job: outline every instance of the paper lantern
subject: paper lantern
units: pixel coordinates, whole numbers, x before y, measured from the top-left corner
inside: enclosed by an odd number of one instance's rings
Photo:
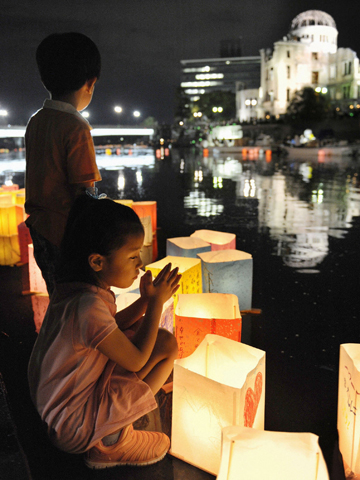
[[[251,309],[252,301],[253,262],[251,254],[237,250],[232,250],[215,251],[198,254],[198,256],[201,260],[202,266],[203,293],[231,293],[237,295],[239,302],[240,310],[247,310]]]
[[[17,227],[20,223],[24,221],[24,210],[23,206],[12,204],[0,204],[0,236],[18,235]]]
[[[178,237],[174,238],[167,239],[166,248],[166,254],[172,256],[188,257],[193,258],[197,258],[197,254],[209,251],[211,251],[211,245],[200,238],[194,237]]]
[[[217,480],[236,480],[240,479],[263,480],[330,480],[324,458],[318,443],[318,437],[311,433],[296,433],[264,431],[236,426],[227,426],[222,431],[222,440],[221,463]]]
[[[211,244],[211,251],[217,250],[221,250],[234,249],[236,248],[236,234],[215,231],[209,230],[197,230],[190,236],[200,238],[205,241]]]
[[[360,475],[360,420],[359,416],[360,396],[360,344],[341,344],[340,349],[339,372],[338,403],[338,418],[337,423],[339,435],[339,448],[343,458],[346,476],[350,477],[352,472],[354,476],[350,478],[359,478],[354,475]]]
[[[202,293],[201,267],[201,263],[200,259],[196,259],[184,257],[168,256],[156,262],[150,264],[146,266],[145,270],[150,270],[155,278],[168,263],[172,263],[172,268],[179,267],[179,272],[182,276],[180,282],[180,287],[174,295],[174,306],[176,309],[177,300],[179,294],[183,294]]]
[[[18,205],[24,205],[25,203],[25,189],[21,189],[17,191],[15,197],[15,203]]]
[[[35,329],[38,334],[42,325],[49,303],[49,296],[44,293],[39,294],[31,295],[31,299],[34,316]]]
[[[11,193],[9,192],[0,192],[0,205],[6,205],[8,206],[13,204],[13,197]]]
[[[118,200],[113,200],[117,203],[122,204],[124,205],[132,208],[133,202],[134,204],[133,200],[129,199],[122,199]]]
[[[175,332],[179,348],[179,358],[185,357],[193,353],[200,343],[204,338],[206,334],[217,334],[231,339],[237,341],[241,341],[241,318],[237,296],[230,294],[208,293],[199,293],[201,294],[186,295],[180,294],[178,300],[175,313]]]
[[[5,185],[2,185],[2,190],[5,191],[14,191],[19,190],[19,185],[15,184],[7,185],[3,184]]]
[[[221,336],[208,334],[193,354],[185,358],[174,360],[172,429],[171,454],[216,476],[219,471],[221,447],[221,431],[225,426],[236,425],[252,427],[259,429],[264,429],[265,385],[265,352]]]
[[[45,281],[42,275],[41,271],[36,262],[34,256],[33,248],[33,244],[28,244],[28,255],[29,261],[28,265],[29,271],[29,276],[30,292],[37,293],[43,293],[48,294],[47,289]]]
[[[8,266],[17,264],[20,260],[20,249],[19,244],[18,235],[10,235],[6,236],[0,236],[0,265],[8,265]]]
[[[26,226],[25,222],[23,222],[18,225],[18,235],[20,251],[20,262],[24,264],[29,262],[28,261],[28,245],[32,243],[32,239],[31,237],[29,228]]]
[[[133,202],[132,207],[142,221],[149,216],[151,220],[151,225],[150,229],[151,233],[153,239],[155,239],[157,235],[157,201],[142,201],[140,202]],[[152,257],[155,261],[158,255],[158,250],[157,241],[152,240],[147,244],[152,244],[153,248],[153,253]]]
[[[174,309],[174,301],[172,297],[163,305],[163,309],[159,324],[159,327],[166,329],[172,333],[174,329],[173,327]],[[134,293],[128,292],[130,293],[125,293],[121,294],[116,297],[116,301],[117,311],[119,311],[127,307],[133,303],[140,298],[140,293]]]

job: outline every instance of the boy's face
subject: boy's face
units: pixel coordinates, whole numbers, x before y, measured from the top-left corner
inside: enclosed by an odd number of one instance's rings
[[[79,101],[77,108],[78,111],[81,111],[88,107],[92,99],[94,91],[95,85],[97,79],[95,78],[87,81],[79,91],[80,94]]]
[[[102,256],[102,266],[99,272],[99,277],[105,288],[112,286],[120,288],[126,288],[130,287],[139,274],[139,270],[143,265],[140,257],[140,253],[143,246],[144,234],[128,236],[126,243],[120,248],[114,251],[109,256]]]

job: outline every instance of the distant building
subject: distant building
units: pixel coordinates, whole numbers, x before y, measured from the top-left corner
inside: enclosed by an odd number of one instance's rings
[[[246,57],[234,57],[231,56],[222,58],[202,59],[181,60],[181,66],[182,70],[181,77],[181,86],[192,101],[198,99],[200,95],[217,90],[228,91],[235,93],[237,88],[250,89],[259,88],[260,84],[260,56]],[[228,52],[232,49],[236,52],[239,45],[227,41],[222,44],[222,53]]]
[[[288,35],[274,44],[273,50],[260,49],[261,59],[261,73],[260,86],[258,90],[248,87],[244,89],[237,88],[236,99],[237,116],[242,121],[249,121],[256,118],[278,117],[286,113],[287,108],[295,92],[307,86],[311,87],[322,93],[328,93],[335,106],[340,109],[351,107],[356,108],[358,104],[357,100],[360,96],[360,81],[359,60],[356,53],[349,48],[337,48],[337,41],[338,33],[334,19],[326,13],[318,10],[310,10],[297,15],[292,22]]]

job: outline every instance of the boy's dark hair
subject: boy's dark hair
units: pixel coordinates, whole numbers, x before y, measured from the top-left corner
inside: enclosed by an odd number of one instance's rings
[[[114,250],[122,247],[130,235],[144,234],[144,228],[137,214],[131,208],[109,199],[96,199],[84,194],[76,199],[70,212],[61,246],[60,261],[58,267],[57,275],[59,282],[79,281],[98,285],[97,276],[88,263],[88,258],[91,254],[96,253],[107,256]]]
[[[46,89],[52,94],[59,95],[80,89],[86,81],[95,78],[99,78],[101,67],[101,59],[99,51],[94,42],[88,37],[83,34],[74,32],[67,33],[55,33],[50,35],[43,40],[38,47],[36,53],[36,59],[42,81]]]

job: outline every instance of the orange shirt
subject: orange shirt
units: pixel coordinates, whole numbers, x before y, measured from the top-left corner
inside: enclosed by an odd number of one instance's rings
[[[55,245],[60,246],[64,231],[69,211],[74,200],[71,185],[100,181],[101,177],[97,166],[94,146],[90,131],[91,127],[88,123],[74,107],[68,103],[50,100],[46,100],[42,109],[32,116],[27,126],[25,136],[26,158],[26,173],[25,180],[26,194],[25,211],[30,215],[26,223],[31,226],[40,234]]]

